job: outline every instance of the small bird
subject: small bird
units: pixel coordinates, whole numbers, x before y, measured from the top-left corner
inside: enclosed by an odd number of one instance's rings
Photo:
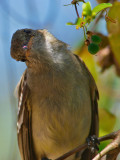
[[[27,68],[23,74],[21,79],[17,86],[18,100],[18,117],[17,126],[18,142],[21,158],[23,160],[38,160],[55,159],[78,146],[85,143],[88,136],[93,135],[98,135],[98,110],[97,101],[99,97],[97,88],[94,80],[84,63],[78,56],[73,54],[68,48],[67,44],[57,39],[51,34],[46,30],[42,30],[22,29],[16,31],[13,35],[11,42],[11,55],[15,60],[25,62],[27,67]],[[93,156],[90,150],[86,149],[83,153],[78,153],[71,156],[66,159],[68,160],[89,160]]]

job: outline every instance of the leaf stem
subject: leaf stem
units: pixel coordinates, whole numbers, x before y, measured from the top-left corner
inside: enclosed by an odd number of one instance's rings
[[[78,19],[80,17],[78,12],[77,5],[76,3],[75,4],[74,3],[76,12]]]
[[[86,36],[85,27],[83,27],[84,34],[84,38],[86,41]]]

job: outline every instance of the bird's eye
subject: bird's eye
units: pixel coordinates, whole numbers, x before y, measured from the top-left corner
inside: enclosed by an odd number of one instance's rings
[[[31,34],[31,30],[25,29],[24,28],[24,32],[29,34],[30,32]]]

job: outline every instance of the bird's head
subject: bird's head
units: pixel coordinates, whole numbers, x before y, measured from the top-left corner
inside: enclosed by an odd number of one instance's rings
[[[35,30],[29,29],[20,29],[22,30],[17,30],[13,35],[11,42],[11,54],[12,58],[16,59],[18,61],[22,61],[22,62],[26,61],[26,51],[28,48],[28,44],[30,40],[34,35],[35,37]]]
[[[38,66],[42,66],[42,69],[45,65],[47,67],[55,65],[60,63],[60,64],[62,63],[64,58],[66,59],[66,56],[68,56],[68,54],[66,54],[67,50],[67,45],[63,42],[58,40],[51,34],[46,30],[40,30],[24,29],[20,29],[22,30],[17,30],[13,35],[11,42],[11,57],[18,61],[26,62],[27,66],[34,67]]]

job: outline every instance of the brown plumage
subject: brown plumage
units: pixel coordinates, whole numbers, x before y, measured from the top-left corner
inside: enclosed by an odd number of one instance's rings
[[[21,160],[40,160],[45,157],[49,159],[55,159],[65,153],[79,145],[85,143],[86,139],[89,135],[98,135],[98,106],[97,108],[98,93],[96,85],[93,78],[84,63],[79,57],[75,55],[68,49],[66,44],[56,39],[55,37],[45,30],[39,30],[23,29],[15,32],[12,38],[11,47],[11,56],[15,59],[19,61],[23,61],[27,64],[27,68],[22,77],[18,85],[18,120],[17,124],[18,136],[18,142],[19,148],[21,155]],[[87,160],[91,159],[92,155],[88,149],[86,152],[78,157],[74,155],[68,158],[68,160],[75,160],[82,158],[83,160]]]

